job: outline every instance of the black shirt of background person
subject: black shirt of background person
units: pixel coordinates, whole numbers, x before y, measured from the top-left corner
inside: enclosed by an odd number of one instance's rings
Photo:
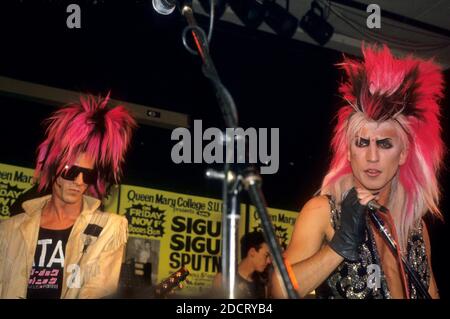
[[[236,298],[241,299],[263,299],[267,298],[266,293],[266,283],[260,274],[255,272],[252,277],[252,281],[248,281],[244,279],[241,275],[237,274],[236,281],[236,289],[235,287],[236,294]]]

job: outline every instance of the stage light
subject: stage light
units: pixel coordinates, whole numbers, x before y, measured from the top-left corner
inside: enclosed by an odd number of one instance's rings
[[[215,0],[216,19],[219,19],[225,11],[228,4],[232,10],[244,25],[250,28],[257,29],[264,21],[276,34],[287,37],[292,37],[295,33],[299,25],[298,19],[290,13],[283,7],[274,0]],[[210,10],[210,0],[198,0],[207,14]]]
[[[248,27],[256,29],[261,25],[264,20],[266,9],[263,1],[251,0],[229,0],[228,3],[231,8],[241,21]]]
[[[287,11],[287,10],[272,0],[264,2],[266,7],[266,13],[264,21],[280,36],[291,37],[294,35],[298,27],[299,23],[298,19]]]
[[[316,1],[312,1],[310,10],[303,16],[300,22],[300,27],[312,38],[322,46],[327,42],[328,42],[332,35],[333,35],[334,29],[332,25],[328,23],[324,17],[323,9]]]

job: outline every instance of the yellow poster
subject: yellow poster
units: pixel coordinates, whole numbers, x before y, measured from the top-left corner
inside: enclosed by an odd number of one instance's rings
[[[283,209],[268,208],[268,212],[275,230],[275,234],[279,240],[280,245],[283,250],[285,250],[290,241],[292,234],[294,226],[298,213],[294,211],[282,210]],[[249,208],[250,213],[249,220],[249,231],[262,230],[261,221],[259,216],[254,206],[250,205]]]
[[[149,248],[159,246],[159,254],[157,272],[157,283],[162,281],[183,266],[187,268],[190,273],[188,277],[189,283],[181,290],[176,292],[181,295],[196,296],[207,295],[210,291],[213,278],[220,268],[221,238],[221,225],[222,205],[220,200],[176,193],[141,187],[122,185],[120,193],[119,208],[119,214],[125,215],[128,219],[130,237],[141,238],[147,240]],[[155,241],[159,241],[159,245],[155,245]],[[151,267],[156,271],[155,266]]]
[[[9,165],[0,163],[0,220],[6,219],[10,217],[10,208],[21,194],[26,191],[32,187],[32,178],[34,170],[32,169],[16,166]]]
[[[247,231],[246,231],[248,227],[248,210],[249,205],[245,205],[243,204],[241,205],[240,218],[238,232],[237,254],[237,259],[239,264],[241,260],[241,250],[240,241]]]

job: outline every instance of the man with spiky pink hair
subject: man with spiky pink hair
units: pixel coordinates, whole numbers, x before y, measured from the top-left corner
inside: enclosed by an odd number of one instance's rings
[[[35,175],[39,191],[51,190],[51,194],[24,202],[22,206],[24,212],[0,223],[0,298],[98,298],[113,294],[117,287],[121,265],[128,234],[128,224],[124,217],[100,211],[101,198],[105,195],[108,185],[119,182],[123,162],[136,122],[123,106],[108,107],[109,96],[103,98],[81,97],[80,102],[68,105],[58,110],[46,121],[47,127],[46,138],[39,147]]]
[[[440,115],[438,102],[443,96],[443,78],[441,70],[435,63],[410,56],[403,58],[395,58],[386,46],[380,48],[363,46],[363,62],[346,58],[340,65],[348,76],[339,89],[346,104],[339,110],[332,143],[333,156],[330,167],[323,181],[320,194],[307,202],[299,214],[290,243],[286,251],[286,261],[291,264],[298,283],[298,292],[302,297],[314,290],[318,298],[406,298],[439,297],[431,266],[430,240],[423,218],[426,213],[442,218],[438,205],[440,195],[437,176],[443,160],[444,148],[441,136]],[[379,214],[397,244],[397,251],[392,251],[368,215],[367,205],[375,201],[387,208],[388,213]],[[273,294],[277,297],[284,297],[277,279],[273,277]],[[402,258],[409,264],[420,284],[407,275]]]

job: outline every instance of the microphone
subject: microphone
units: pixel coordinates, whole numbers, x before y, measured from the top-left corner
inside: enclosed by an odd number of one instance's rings
[[[152,5],[155,11],[158,13],[162,15],[169,15],[174,11],[177,6],[183,7],[183,5],[186,5],[191,6],[191,4],[192,0],[152,0]]]
[[[388,213],[388,209],[377,202],[377,201],[373,199],[368,202],[367,207],[371,210],[384,212],[382,213]]]

